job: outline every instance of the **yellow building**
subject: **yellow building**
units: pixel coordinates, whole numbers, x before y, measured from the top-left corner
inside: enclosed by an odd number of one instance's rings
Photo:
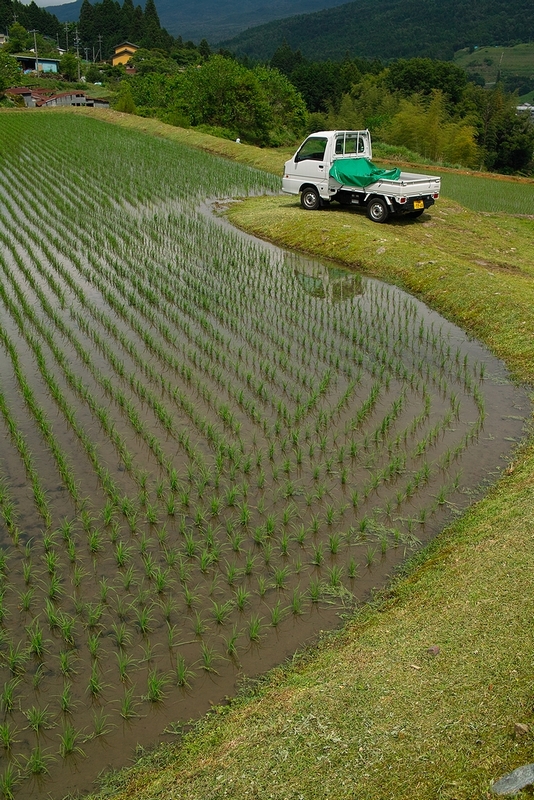
[[[112,57],[112,65],[116,66],[120,64],[126,64],[139,48],[138,46],[129,42],[123,42],[115,47],[115,51]]]

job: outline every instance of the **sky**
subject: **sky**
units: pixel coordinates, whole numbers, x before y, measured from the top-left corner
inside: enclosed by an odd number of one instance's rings
[[[44,7],[62,5],[66,4],[70,0],[35,0],[37,6]],[[22,0],[23,4],[29,5],[32,0]]]

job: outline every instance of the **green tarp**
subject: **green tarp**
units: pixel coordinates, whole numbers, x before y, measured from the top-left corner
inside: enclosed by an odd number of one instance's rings
[[[379,168],[368,159],[364,158],[352,158],[350,159],[339,159],[334,162],[330,170],[330,176],[343,185],[350,186],[365,187],[381,179],[390,180],[398,180],[402,170],[396,168],[388,170]]]

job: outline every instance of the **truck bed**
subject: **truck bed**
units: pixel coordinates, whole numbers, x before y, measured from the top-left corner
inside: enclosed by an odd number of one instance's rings
[[[381,179],[364,187],[345,184],[339,184],[339,190],[363,192],[367,194],[372,194],[376,192],[394,197],[405,195],[410,196],[431,194],[440,192],[441,179],[439,177],[423,175],[405,172],[401,172],[400,177],[396,180]]]

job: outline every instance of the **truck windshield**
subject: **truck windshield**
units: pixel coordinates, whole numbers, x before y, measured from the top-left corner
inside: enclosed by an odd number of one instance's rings
[[[312,160],[323,161],[327,142],[327,139],[323,137],[310,137],[305,141],[295,157],[295,162],[299,162],[305,160]]]
[[[353,155],[365,153],[365,146],[364,139],[357,133],[345,133],[337,136],[336,137],[335,155]]]

